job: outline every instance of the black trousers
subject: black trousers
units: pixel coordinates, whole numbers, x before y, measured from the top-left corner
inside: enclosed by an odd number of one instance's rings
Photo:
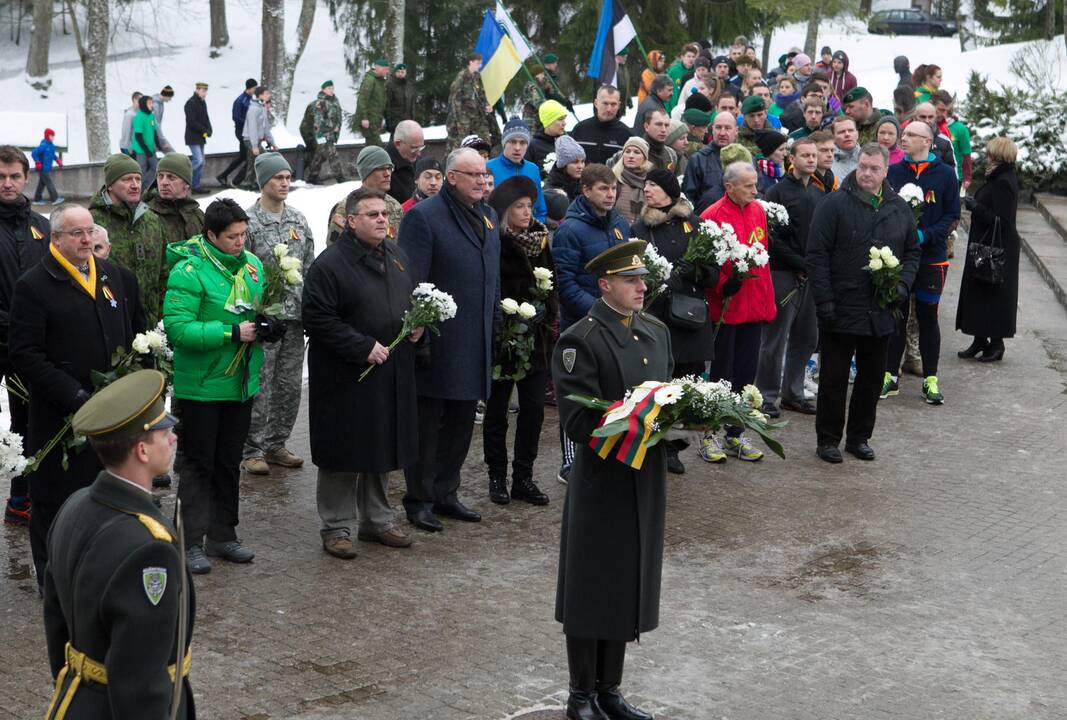
[[[751,322],[734,325],[722,325],[718,330],[715,341],[715,355],[710,368],[711,381],[729,380],[734,392],[741,392],[745,385],[754,383],[757,373],[762,336],[763,322]],[[729,437],[741,436],[743,428],[727,424],[726,432]]]
[[[58,193],[53,182],[51,172],[38,172],[38,182],[34,196],[34,202],[42,201],[44,190],[47,189],[51,201],[54,203],[58,196]]]
[[[538,451],[539,440],[544,417],[544,392],[546,369],[529,372],[521,381],[501,380],[493,382],[483,421],[483,437],[484,457],[491,477],[506,477],[508,460],[507,441],[509,403],[513,388],[517,386],[519,407],[516,423],[514,457],[512,467],[512,479],[531,479]]]
[[[8,395],[10,419],[10,430],[18,434],[25,439],[28,433],[29,405],[8,391]],[[29,490],[28,479],[21,475],[11,479],[9,497],[27,497]],[[10,382],[11,371],[4,374],[6,379]]]
[[[584,638],[566,635],[566,642],[571,692],[586,692],[612,690],[617,689],[621,682],[624,668],[626,645],[626,641]]]
[[[819,445],[838,445],[845,429],[845,408],[851,358],[855,355],[857,371],[848,408],[846,443],[866,442],[872,436],[876,418],[876,410],[884,378],[889,337],[877,337],[843,334],[821,331],[819,391],[816,418],[817,441]]]
[[[228,178],[231,172],[238,170],[237,174],[231,179],[232,184],[239,185],[244,180],[248,167],[250,155],[250,146],[244,139],[240,131],[235,130],[235,136],[239,143],[239,155],[225,169],[219,176],[223,178]]]
[[[35,570],[37,583],[39,588],[43,585],[43,575],[47,562],[47,539],[50,528],[62,505],[54,503],[35,500],[30,517],[29,532],[31,555]],[[93,452],[86,448],[85,452]]]
[[[235,540],[238,521],[240,464],[244,445],[250,426],[253,401],[200,401],[181,399],[183,452],[178,494],[182,504],[182,514],[187,545],[200,544],[206,535],[211,540],[221,542]]]
[[[448,400],[418,396],[418,406],[419,458],[417,463],[404,471],[407,489],[402,501],[408,514],[424,509],[431,509],[434,502],[454,502],[461,481],[460,472],[470,447],[477,404],[475,400]]]

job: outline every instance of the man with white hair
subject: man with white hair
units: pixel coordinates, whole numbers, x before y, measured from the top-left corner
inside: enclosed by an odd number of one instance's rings
[[[415,193],[415,164],[425,146],[423,128],[415,120],[406,119],[398,123],[393,132],[391,142],[386,146],[386,151],[393,164],[391,183],[387,193],[401,203],[405,202]]]
[[[487,171],[485,159],[472,148],[459,148],[447,156],[444,186],[438,194],[413,206],[405,216],[397,242],[407,255],[417,282],[430,282],[453,297],[458,309],[456,317],[441,325],[440,334],[425,338],[418,351],[417,370],[419,461],[405,470],[407,485],[404,503],[409,523],[433,533],[444,529],[436,514],[470,522],[480,521],[481,515],[463,505],[457,497],[461,470],[471,443],[477,401],[487,399],[491,383],[493,325],[499,315],[500,285],[500,243],[497,213],[484,202]]]

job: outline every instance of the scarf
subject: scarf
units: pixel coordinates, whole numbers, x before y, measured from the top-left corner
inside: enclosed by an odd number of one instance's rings
[[[771,160],[761,158],[756,161],[757,166],[762,173],[771,178],[778,179],[784,177],[784,170],[783,166]]]
[[[95,300],[97,279],[94,257],[91,254],[88,259],[88,278],[82,272],[65,258],[57,249],[55,245],[50,243],[49,248],[50,252],[53,257],[83,291],[90,297]]]
[[[208,248],[203,237],[199,236],[196,241],[203,257],[209,261],[222,275],[230,280],[231,286],[227,299],[224,305],[224,309],[236,315],[240,315],[249,310],[255,309],[252,293],[247,281],[249,271],[254,268],[248,263],[244,263],[236,273],[227,268],[216,255],[212,248]],[[234,258],[237,262],[241,258]]]
[[[532,258],[538,257],[544,250],[548,243],[549,238],[547,229],[536,220],[532,220],[530,226],[523,230],[515,231],[509,227],[506,231],[516,246],[520,248],[527,257]]]
[[[774,103],[784,111],[787,107],[800,99],[800,95],[799,91],[791,94],[784,94],[780,93],[774,98]]]
[[[453,185],[446,182],[441,191],[445,196],[446,201],[455,207],[466,220],[474,232],[475,236],[484,242],[488,219],[481,213],[480,202],[472,206],[458,196]]]

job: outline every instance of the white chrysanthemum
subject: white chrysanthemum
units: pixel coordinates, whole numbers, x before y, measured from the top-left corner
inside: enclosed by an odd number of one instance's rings
[[[288,256],[289,250],[288,246],[283,243],[277,243],[273,248],[273,253],[276,258],[280,260],[282,258]]]
[[[679,385],[670,384],[663,387],[656,391],[654,395],[654,401],[659,405],[668,405],[673,404],[679,400],[683,394],[683,388]]]
[[[545,173],[550,173],[553,169],[556,163],[557,156],[555,152],[551,152],[546,155],[543,161],[542,168]]]
[[[152,350],[159,350],[165,345],[165,339],[161,334],[154,330],[150,330],[144,334],[148,343],[148,347]]]
[[[741,397],[743,401],[753,408],[760,408],[763,403],[763,399],[762,395],[756,386],[749,384],[742,389]]]
[[[877,271],[881,270],[884,266],[884,264],[880,257],[869,260],[868,270]]]
[[[504,298],[500,303],[502,311],[506,314],[511,315],[518,314],[520,306],[518,302],[511,298]]]
[[[287,272],[291,270],[300,270],[301,266],[301,263],[299,259],[293,256],[285,256],[279,259],[279,266],[282,271]]]
[[[527,302],[522,302],[517,309],[518,315],[522,318],[528,320],[533,318],[537,312],[535,307],[531,304]]]
[[[898,192],[899,196],[907,202],[911,207],[916,207],[924,202],[924,194],[921,188],[917,185],[913,183],[908,183],[901,188]]]

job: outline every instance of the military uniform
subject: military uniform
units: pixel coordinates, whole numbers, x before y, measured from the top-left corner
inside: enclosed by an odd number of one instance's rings
[[[400,201],[386,193],[384,200],[386,204],[386,209],[388,224],[388,232],[387,239],[396,243],[400,225],[404,215],[404,211]],[[346,216],[346,199],[342,199],[332,209],[328,226],[329,232],[326,243],[331,246],[345,230],[344,223],[337,223],[337,218]]]
[[[385,110],[387,102],[386,89],[386,79],[377,75],[373,70],[369,70],[366,74],[361,85],[358,97],[355,121],[355,129],[362,134],[367,145],[382,145],[380,134],[383,127]],[[362,120],[367,120],[370,125],[366,128],[362,127]]]
[[[595,302],[587,316],[570,326],[560,337],[553,356],[552,369],[562,428],[576,446],[575,460],[569,479],[563,513],[555,615],[566,633],[571,677],[571,697],[568,705],[621,700],[618,690],[627,642],[657,627],[664,534],[666,489],[666,458],[663,443],[650,448],[639,471],[611,457],[602,460],[588,444],[603,415],[567,399],[572,394],[596,397],[609,401],[620,400],[629,389],[647,380],[670,380],[673,368],[669,331],[661,321],[640,311],[626,317],[608,306],[602,297]],[[647,243],[633,240],[608,249],[586,264],[586,270],[596,275],[645,273],[640,257]]]
[[[341,106],[337,98],[320,91],[314,105],[313,120],[314,144],[314,154],[308,172],[310,182],[316,182],[321,178],[322,168],[328,163],[338,182],[344,181],[344,173],[337,154],[336,146],[339,136],[342,118]]]
[[[270,452],[284,448],[294,426],[300,406],[303,377],[304,335],[301,319],[302,284],[289,287],[283,302],[283,311],[279,317],[287,328],[281,341],[263,344],[264,360],[260,375],[260,391],[254,397],[250,429],[244,447],[243,458],[261,457]],[[290,257],[300,259],[300,274],[306,273],[314,258],[314,242],[311,230],[304,214],[288,204],[284,205],[280,221],[265,211],[258,201],[246,211],[249,217],[246,250],[256,255],[264,265],[278,264],[273,248],[278,244],[287,245]]]
[[[413,86],[408,77],[399,78],[394,75],[389,78],[386,86],[387,96],[385,115],[385,126],[388,133],[393,133],[397,124],[403,120],[414,119],[415,92]],[[398,65],[394,70],[406,69],[406,66]]]
[[[485,108],[489,105],[485,92],[480,73],[469,69],[462,71],[457,75],[450,88],[446,124],[449,151],[456,149],[466,136],[475,135],[487,140],[494,146],[499,140],[499,128],[492,112],[487,113]]]
[[[178,531],[154,504],[149,489],[104,470],[90,487],[77,491],[62,508],[49,534],[50,559],[44,577],[44,617],[48,656],[56,687],[46,717],[50,720],[89,720],[119,718],[167,718],[177,691],[178,718],[195,719],[193,695],[188,680],[195,599],[191,578],[185,570]],[[162,398],[164,375],[154,371],[141,371],[122,378],[96,394],[74,416],[74,431],[94,439],[171,428],[176,420],[165,412]]]
[[[548,89],[545,83],[540,83],[534,80],[524,85],[521,97],[522,115],[532,133],[542,130],[538,112],[540,105],[548,99]]]

